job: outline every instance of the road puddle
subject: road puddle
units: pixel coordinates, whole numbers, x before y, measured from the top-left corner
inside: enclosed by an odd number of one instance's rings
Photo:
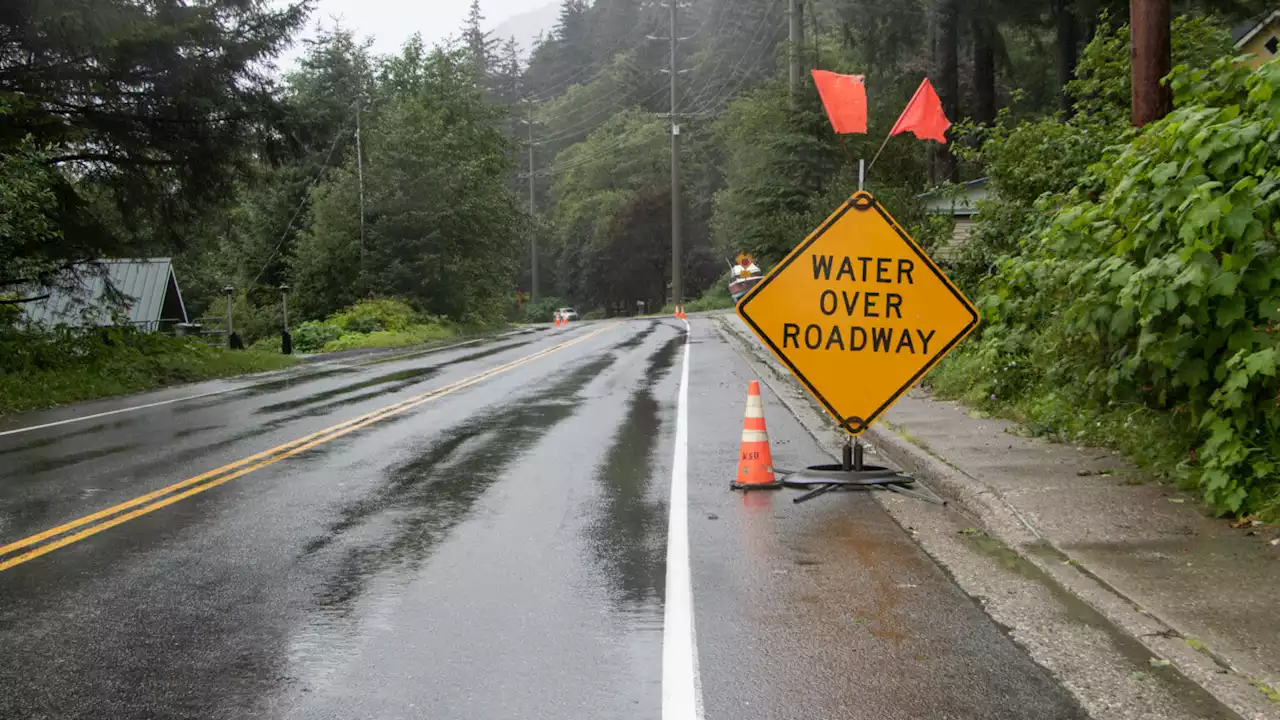
[[[372,578],[389,572],[411,580],[435,547],[453,527],[469,518],[476,503],[495,482],[506,476],[505,469],[552,428],[572,416],[581,402],[581,390],[616,361],[609,355],[567,371],[550,387],[449,429],[443,435],[427,440],[425,451],[392,469],[379,490],[339,511],[339,518],[305,548],[305,554],[312,556],[335,550],[340,551],[335,570],[323,581],[316,595],[316,605],[329,620],[348,616],[355,599],[367,591]]]
[[[631,394],[626,414],[595,477],[603,494],[587,532],[587,545],[603,570],[613,596],[624,610],[641,614],[657,613],[660,621],[665,587],[666,515],[665,478],[655,477],[654,456],[662,431],[661,407],[651,391],[670,371],[685,338],[681,335],[670,339],[647,358],[642,384]],[[657,323],[635,337],[649,337]]]
[[[368,397],[390,393],[421,381],[437,373],[439,369],[435,366],[408,369],[375,377],[293,400],[267,405],[255,410],[254,414],[273,414],[316,404],[373,387],[391,385]]]

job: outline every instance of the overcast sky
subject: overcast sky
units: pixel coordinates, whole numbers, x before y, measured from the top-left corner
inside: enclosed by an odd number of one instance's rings
[[[312,36],[318,20],[326,27],[333,27],[335,17],[346,27],[353,29],[359,36],[374,36],[374,51],[378,53],[393,53],[415,32],[421,33],[428,45],[458,34],[470,7],[471,0],[317,0],[316,9],[311,16],[305,36]],[[481,0],[481,6],[486,19],[486,29],[490,29],[512,16],[547,5],[547,0]],[[301,43],[297,42],[278,62],[282,70],[290,68],[301,53]]]

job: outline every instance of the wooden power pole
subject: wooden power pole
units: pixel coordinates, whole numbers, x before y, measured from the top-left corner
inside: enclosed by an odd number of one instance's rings
[[[803,14],[803,0],[789,0],[789,40],[788,44],[790,105],[793,110],[796,106],[802,80],[802,49],[804,41]]]
[[[1170,90],[1160,82],[1171,71],[1171,0],[1131,0],[1132,123],[1137,128],[1166,116],[1172,109],[1172,100]]]
[[[670,0],[670,107],[671,137],[671,205],[672,303],[678,305],[683,303],[683,254],[681,229],[681,142],[678,109],[678,80],[680,72],[678,62],[678,18],[679,0]]]

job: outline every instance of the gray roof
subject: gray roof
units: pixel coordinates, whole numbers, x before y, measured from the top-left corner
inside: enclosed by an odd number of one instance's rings
[[[186,322],[185,311],[169,257],[145,259],[119,259],[101,260],[77,266],[70,281],[70,287],[53,289],[49,298],[25,304],[23,308],[26,321],[50,327],[61,324],[76,326],[111,324],[114,306],[106,283],[122,296],[123,306],[119,308],[125,322],[154,329],[161,320]],[[172,317],[166,317],[164,311],[167,306]],[[165,301],[169,292],[174,296]]]
[[[1234,47],[1238,49],[1250,40],[1268,25],[1280,19],[1280,9],[1275,9],[1264,13],[1252,19],[1238,24],[1230,29],[1230,34]]]
[[[923,194],[916,196],[925,203],[927,212],[936,215],[950,215],[960,217],[972,217],[978,214],[977,202],[988,197],[986,188],[989,178],[984,177],[962,183],[957,190],[951,190],[946,192],[936,191]]]

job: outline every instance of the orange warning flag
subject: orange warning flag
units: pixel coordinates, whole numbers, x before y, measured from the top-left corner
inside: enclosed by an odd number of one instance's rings
[[[867,99],[863,75],[844,75],[822,70],[813,70],[812,75],[834,130],[837,134],[867,133]]]
[[[940,100],[930,81],[926,78],[922,82],[912,99],[895,124],[889,135],[893,136],[903,132],[911,132],[919,139],[930,139],[943,144],[947,143],[945,134],[951,125],[945,114]]]

